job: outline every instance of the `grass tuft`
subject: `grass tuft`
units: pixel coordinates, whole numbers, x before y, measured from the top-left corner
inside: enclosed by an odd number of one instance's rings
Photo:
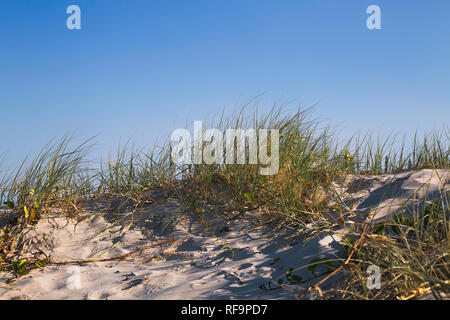
[[[30,162],[26,158],[16,171],[7,171],[0,166],[0,197],[3,214],[20,213],[28,223],[38,220],[42,212],[56,206],[76,211],[80,202],[98,198],[119,199],[124,203],[132,200],[135,209],[146,201],[147,190],[162,189],[182,203],[186,211],[203,212],[241,211],[258,209],[278,224],[275,229],[294,228],[307,239],[336,226],[339,222],[330,220],[324,212],[331,210],[348,211],[339,200],[332,208],[328,207],[333,184],[349,174],[371,174],[375,175],[427,168],[450,168],[449,130],[446,126],[440,131],[427,132],[421,136],[417,132],[409,143],[406,137],[399,144],[394,134],[385,138],[370,135],[356,136],[341,142],[333,129],[312,117],[311,109],[288,112],[281,107],[275,106],[265,114],[256,109],[251,113],[245,108],[226,118],[223,113],[219,120],[210,122],[210,127],[219,128],[223,133],[228,129],[278,129],[280,134],[278,173],[272,176],[259,175],[260,165],[246,164],[209,165],[203,164],[178,166],[171,162],[170,142],[147,153],[128,143],[121,147],[95,170],[86,159],[93,146],[89,140],[71,149],[70,136],[48,143]],[[415,214],[412,220],[397,220],[381,226],[360,241],[346,271],[349,276],[342,288],[329,293],[332,297],[373,299],[390,298],[410,298],[428,290],[436,298],[442,297],[441,292],[449,288],[449,206],[446,194],[439,203],[429,203],[424,215]],[[377,264],[383,271],[384,285],[381,291],[369,291],[364,284],[365,272],[369,264]],[[10,231],[4,233],[0,245],[0,268],[7,264],[8,246],[4,244],[14,238]]]

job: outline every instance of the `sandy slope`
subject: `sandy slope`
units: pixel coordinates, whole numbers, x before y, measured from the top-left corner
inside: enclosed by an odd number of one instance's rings
[[[50,213],[26,234],[29,252],[36,251],[36,247],[49,255],[53,261],[68,261],[84,259],[117,257],[148,244],[174,239],[171,243],[143,250],[125,260],[65,265],[54,265],[32,271],[26,276],[10,281],[12,274],[0,272],[0,298],[5,299],[221,299],[291,299],[314,281],[320,280],[321,267],[317,268],[316,274],[310,274],[306,267],[313,257],[338,257],[342,254],[341,233],[325,234],[306,243],[300,241],[288,243],[283,237],[275,236],[268,225],[262,226],[258,212],[248,213],[226,225],[229,229],[224,232],[223,227],[228,217],[205,215],[207,227],[199,221],[197,215],[180,215],[179,205],[173,200],[160,198],[158,202],[135,212],[133,226],[128,230],[131,215],[120,216],[121,220],[113,222],[119,217],[110,211],[103,210],[108,203],[96,202],[77,220],[65,218],[57,212]],[[412,209],[420,199],[436,197],[443,186],[447,191],[450,179],[449,170],[422,170],[395,175],[367,176],[348,176],[343,184],[336,187],[340,198],[355,214],[348,220],[382,220],[392,215],[405,203]],[[276,281],[283,276],[288,268],[294,268],[294,275],[300,275],[306,281],[300,285],[277,288]]]

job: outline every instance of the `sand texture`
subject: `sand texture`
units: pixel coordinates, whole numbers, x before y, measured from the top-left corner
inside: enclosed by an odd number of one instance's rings
[[[196,213],[189,214],[183,213],[179,204],[173,199],[155,195],[156,203],[140,208],[131,216],[131,208],[126,208],[119,213],[109,209],[113,207],[111,201],[98,201],[86,206],[78,217],[69,219],[55,209],[47,214],[35,225],[24,231],[25,244],[24,257],[44,252],[53,262],[66,262],[89,259],[107,259],[134,253],[120,259],[98,262],[48,265],[41,269],[34,269],[27,275],[17,278],[10,272],[0,273],[0,299],[292,299],[303,290],[323,276],[325,266],[319,266],[312,275],[306,266],[314,258],[342,257],[341,240],[346,228],[330,233],[324,233],[308,242],[285,237],[296,230],[287,230],[286,234],[274,233],[273,226],[264,219],[259,211],[244,213],[238,218],[228,222],[230,215],[217,216],[205,213],[202,220]],[[379,222],[387,219],[401,210],[414,209],[421,200],[437,198],[442,190],[447,192],[450,179],[449,170],[431,170],[427,169],[393,175],[369,176],[348,176],[342,183],[335,185],[339,197],[333,201],[342,201],[354,214],[346,218],[348,223],[367,221]],[[287,268],[294,268],[294,274],[302,277],[303,281],[300,285],[277,287],[277,280],[285,275]]]

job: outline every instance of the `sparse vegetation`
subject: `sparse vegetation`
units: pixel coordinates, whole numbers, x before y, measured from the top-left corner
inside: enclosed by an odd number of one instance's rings
[[[92,169],[86,158],[93,146],[90,140],[70,149],[70,138],[66,135],[61,141],[48,144],[32,161],[24,160],[17,170],[7,172],[0,170],[0,197],[3,215],[17,215],[13,230],[4,230],[0,238],[0,269],[10,267],[19,275],[25,274],[32,265],[23,260],[17,260],[13,234],[23,225],[37,220],[43,212],[55,206],[70,214],[76,213],[81,202],[99,198],[120,199],[122,203],[132,203],[136,208],[148,201],[147,190],[162,189],[182,203],[186,211],[197,212],[239,211],[246,206],[249,210],[257,208],[277,222],[278,230],[288,226],[297,229],[298,233],[310,238],[341,223],[327,218],[323,213],[328,208],[327,197],[332,191],[333,182],[348,174],[373,174],[394,173],[422,168],[450,168],[449,129],[425,134],[420,139],[417,133],[409,145],[406,139],[399,145],[394,136],[374,139],[369,135],[340,142],[331,128],[312,118],[310,110],[287,113],[281,108],[273,108],[269,113],[261,115],[256,111],[250,116],[245,109],[230,118],[223,117],[213,126],[224,131],[228,128],[272,128],[280,130],[280,169],[275,176],[263,176],[259,174],[259,165],[193,165],[177,167],[170,161],[170,144],[148,153],[128,145],[119,148],[116,155],[112,156],[97,169]],[[430,204],[422,216],[415,215],[412,220],[398,218],[383,226],[378,226],[356,244],[348,239],[346,243],[347,253],[356,249],[344,269],[349,278],[344,287],[328,294],[332,297],[366,299],[410,297],[415,290],[429,289],[438,299],[441,290],[448,290],[450,241],[448,215],[449,209],[447,196],[443,195],[442,202]],[[371,264],[383,266],[385,271],[383,275],[390,283],[381,291],[368,292],[363,285],[365,267]],[[285,275],[289,282],[302,281],[292,271]],[[324,261],[314,261],[310,267],[313,273],[316,264],[324,264],[333,269],[337,267]],[[344,213],[348,211],[337,202],[333,209]],[[308,223],[314,223],[315,228],[304,228]]]
[[[440,201],[430,202],[426,201],[424,210],[415,212],[408,219],[404,215],[394,217],[390,221],[375,228],[364,236],[358,246],[351,246],[355,253],[345,266],[345,282],[338,288],[331,290],[327,293],[329,298],[352,299],[399,299],[406,300],[426,296],[437,299],[449,298],[450,288],[450,252],[449,219],[450,209],[447,195],[443,194]],[[381,277],[383,285],[377,290],[371,290],[366,286],[367,276],[366,269],[371,265],[377,265],[382,271]]]

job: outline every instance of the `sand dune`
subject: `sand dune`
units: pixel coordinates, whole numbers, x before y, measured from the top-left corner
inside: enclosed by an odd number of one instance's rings
[[[312,275],[308,270],[307,266],[311,259],[318,257],[342,257],[341,239],[345,229],[326,234],[304,243],[299,239],[293,242],[286,240],[285,235],[275,235],[270,224],[265,224],[259,212],[249,212],[230,222],[223,228],[229,217],[223,216],[205,215],[206,219],[202,225],[195,214],[180,214],[180,206],[175,200],[161,198],[158,202],[135,212],[130,230],[131,215],[126,210],[119,216],[107,208],[107,201],[93,203],[76,219],[68,219],[55,210],[44,217],[34,226],[23,232],[28,245],[24,257],[41,251],[46,253],[52,261],[59,262],[88,259],[106,259],[120,256],[147,245],[163,242],[163,244],[142,250],[124,259],[101,262],[59,265],[51,265],[31,271],[28,275],[15,279],[11,273],[0,273],[0,299],[291,299],[321,277],[321,265]],[[421,200],[436,198],[442,190],[447,192],[450,179],[449,170],[422,170],[394,175],[368,176],[348,176],[343,183],[335,186],[340,198],[353,213],[347,221],[383,221],[400,210],[413,209]],[[283,277],[289,268],[294,268],[294,274],[302,277],[303,282],[298,285],[279,288],[276,280]]]

